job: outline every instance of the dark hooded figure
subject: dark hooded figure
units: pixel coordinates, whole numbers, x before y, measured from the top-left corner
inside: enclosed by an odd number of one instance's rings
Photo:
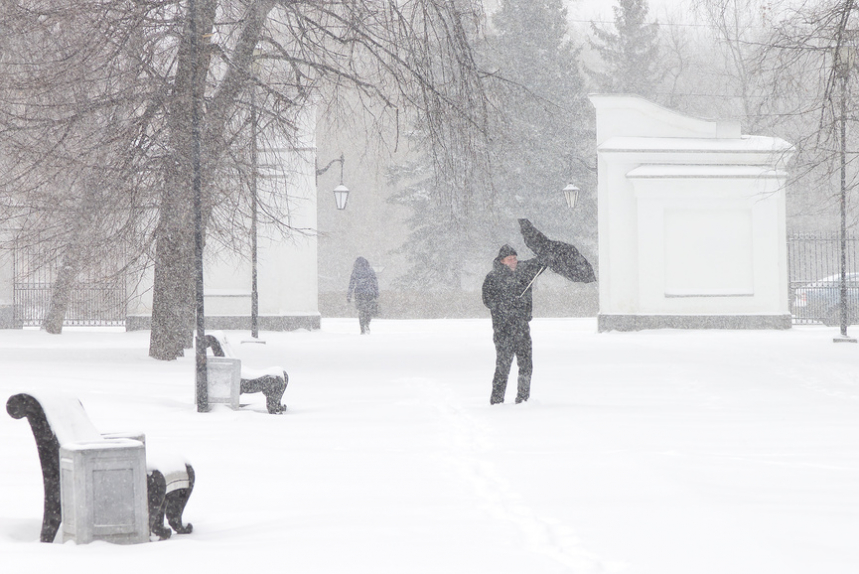
[[[518,369],[518,385],[516,403],[529,400],[532,368],[532,346],[529,323],[532,317],[532,283],[545,267],[547,262],[541,257],[518,262],[516,250],[505,244],[493,262],[493,270],[486,276],[482,290],[483,303],[490,309],[494,334],[493,339],[496,349],[496,366],[493,380],[490,404],[503,403],[512,360],[516,357]]]
[[[355,305],[359,314],[359,323],[362,334],[369,333],[369,326],[372,317],[378,314],[378,302],[379,292],[377,278],[375,273],[366,259],[359,256],[354,263],[347,294],[347,302],[351,302],[354,293]]]

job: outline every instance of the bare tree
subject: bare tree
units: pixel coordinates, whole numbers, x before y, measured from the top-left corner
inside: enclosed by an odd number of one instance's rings
[[[59,37],[31,42],[17,34],[15,40],[31,47],[30,55],[21,50],[21,64],[30,71],[2,105],[11,111],[3,131],[16,131],[36,141],[49,124],[59,131],[93,115],[109,118],[115,127],[115,148],[108,154],[109,164],[127,185],[118,188],[155,209],[154,254],[155,277],[150,356],[173,360],[189,345],[193,313],[192,127],[190,119],[194,93],[202,95],[200,131],[204,223],[208,232],[232,233],[230,222],[220,219],[240,188],[224,184],[240,180],[247,161],[238,150],[246,146],[242,138],[249,119],[249,89],[262,93],[260,113],[284,140],[295,136],[296,117],[319,97],[336,97],[342,90],[357,90],[361,97],[381,102],[393,114],[410,109],[423,124],[428,141],[440,142],[451,118],[464,118],[463,129],[480,132],[481,77],[471,53],[468,30],[478,27],[483,13],[477,0],[419,0],[403,3],[375,0],[198,0],[195,27],[204,49],[193,50],[188,6],[184,2],[147,0],[21,1],[2,0],[3,15],[15,14],[34,28]],[[28,160],[11,160],[12,171],[25,169],[35,190],[56,196],[71,194],[64,181],[48,187],[40,179],[44,158],[55,152],[32,145]],[[64,70],[82,68],[89,84],[79,116],[70,112],[74,103],[63,99]],[[113,215],[123,208],[141,238],[152,220],[138,220],[138,213],[153,214],[134,205],[110,204]],[[440,171],[470,151],[437,145],[434,164]],[[40,94],[47,104],[34,122],[32,113],[21,114],[16,105],[33,110],[31,95]],[[45,58],[46,50],[60,38],[69,46],[64,57]],[[72,157],[76,164],[94,165],[92,149]],[[278,217],[276,201],[270,200],[271,214],[289,232],[287,219]],[[26,209],[28,197],[16,192],[12,201]],[[460,142],[473,153],[475,138],[460,138]]]
[[[854,129],[857,119],[855,115],[857,87],[856,62],[853,56],[859,48],[859,11],[854,0],[832,0],[824,2],[789,4],[779,4],[767,14],[772,23],[771,33],[761,42],[755,63],[758,70],[765,70],[765,96],[771,115],[778,118],[776,126],[797,147],[797,158],[794,163],[795,187],[803,191],[802,196],[795,198],[802,212],[809,214],[828,214],[832,223],[838,207],[845,213],[849,210],[848,199],[856,187],[858,170],[856,148],[859,138]]]
[[[711,53],[722,55],[724,73],[721,92],[722,102],[715,98],[700,100],[692,108],[717,110],[720,116],[732,116],[741,121],[746,129],[773,133],[794,144],[795,152],[788,195],[789,223],[795,228],[832,229],[841,199],[841,187],[852,191],[857,175],[855,167],[857,138],[853,135],[856,75],[851,72],[856,66],[846,56],[856,49],[856,8],[854,0],[829,0],[818,2],[794,2],[779,0],[698,0],[695,4],[715,34],[717,43]],[[701,86],[706,86],[706,77],[699,74]],[[710,68],[711,76],[719,75],[718,69]]]
[[[142,158],[129,143],[135,136],[127,120],[133,116],[133,100],[119,88],[134,89],[122,77],[130,62],[114,45],[99,42],[98,27],[90,28],[91,20],[67,13],[61,4],[0,2],[3,23],[0,72],[4,80],[0,86],[0,196],[4,226],[14,229],[15,243],[42,253],[44,265],[57,265],[59,273],[44,327],[50,332],[60,332],[69,294],[79,273],[105,258],[115,257],[119,263],[114,275],[136,264],[134,253],[140,253],[147,242],[147,216],[138,183],[143,174],[139,167]],[[132,255],[126,261],[119,255]]]

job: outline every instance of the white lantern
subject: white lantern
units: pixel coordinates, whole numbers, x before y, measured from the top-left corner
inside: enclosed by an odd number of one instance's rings
[[[579,191],[581,191],[574,184],[570,183],[562,190],[564,194],[568,207],[571,209],[575,208]]]
[[[345,210],[347,202],[349,193],[349,189],[341,183],[333,190],[335,198],[336,206],[338,210]]]

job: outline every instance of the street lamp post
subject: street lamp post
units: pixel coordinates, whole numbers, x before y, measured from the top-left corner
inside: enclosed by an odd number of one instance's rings
[[[258,217],[257,192],[258,153],[257,142],[258,138],[257,127],[256,90],[252,85],[250,94],[251,102],[251,158],[252,168],[250,181],[251,191],[251,237],[252,249],[251,320],[251,337],[256,340],[259,334],[258,307],[258,276],[257,271],[258,255],[258,244],[257,221]]]
[[[835,65],[840,87],[839,147],[840,161],[840,336],[835,338],[833,342],[849,342],[856,343],[857,339],[849,337],[847,333],[848,321],[848,315],[846,255],[846,129],[847,103],[847,84],[852,63],[852,50],[846,46],[841,46],[835,50]]]
[[[341,153],[340,157],[332,160],[322,169],[316,168],[316,176],[322,175],[335,163],[339,162],[340,166],[340,183],[333,191],[335,198],[336,206],[338,210],[345,210],[350,191],[343,183],[343,177],[344,155]]]
[[[561,191],[564,195],[565,200],[569,209],[573,210],[576,206],[579,194],[581,190],[572,182],[573,176],[576,172],[574,168],[574,161],[580,163],[585,169],[596,174],[597,168],[590,165],[573,151],[571,151],[565,155],[569,159],[568,170],[569,182]]]
[[[191,82],[192,187],[194,216],[195,246],[195,282],[196,336],[195,355],[196,377],[195,392],[198,413],[209,411],[208,397],[205,331],[203,268],[202,198],[201,193],[201,148],[199,74],[199,36],[196,0],[189,0],[188,6],[190,42],[192,63]]]

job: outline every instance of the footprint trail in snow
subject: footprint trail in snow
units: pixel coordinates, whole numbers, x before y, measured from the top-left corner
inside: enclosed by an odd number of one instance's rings
[[[514,524],[521,533],[530,551],[552,559],[573,573],[586,573],[619,572],[625,569],[624,564],[607,562],[585,548],[572,528],[553,518],[539,515],[504,477],[487,457],[493,450],[491,424],[469,413],[450,387],[446,384],[424,379],[409,381],[416,385],[425,404],[431,405],[438,413],[444,449],[442,456],[470,486],[484,509],[496,519]]]

